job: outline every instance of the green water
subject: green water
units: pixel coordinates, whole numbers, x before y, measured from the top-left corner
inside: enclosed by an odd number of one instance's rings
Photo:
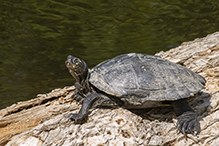
[[[171,48],[179,45],[183,42],[192,40],[199,37],[203,37],[219,30],[219,0],[213,0],[135,0],[67,0],[63,1],[59,0],[2,0],[0,3],[0,98],[0,109],[14,103],[34,98],[40,93],[46,93],[55,88],[62,88],[73,84],[74,80],[68,72],[64,63],[68,54],[79,57],[85,60],[90,68],[102,61],[113,57],[120,54],[131,52],[138,52],[150,54],[154,54],[162,50],[166,51]]]

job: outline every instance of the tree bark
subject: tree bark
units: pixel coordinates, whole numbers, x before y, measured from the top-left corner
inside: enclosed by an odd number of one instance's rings
[[[91,109],[88,118],[83,124],[74,123],[64,116],[71,112],[78,112],[81,106],[80,104],[72,100],[71,96],[75,91],[74,86],[61,89],[56,89],[47,94],[40,94],[34,99],[24,102],[20,102],[4,109],[0,110],[0,145],[14,146],[27,145],[35,146],[48,145],[68,146],[81,145],[87,145],[91,146],[98,145],[119,145],[141,146],[148,145],[172,145],[176,146],[185,145],[209,145],[214,146],[219,143],[219,56],[219,31],[206,37],[189,42],[184,43],[178,47],[165,52],[161,52],[156,54],[163,58],[182,65],[202,75],[207,80],[206,89],[202,90],[203,92],[197,95],[197,99],[189,102],[197,114],[201,129],[201,133],[197,136],[188,134],[186,139],[181,133],[176,132],[176,119],[173,115],[171,107],[162,107],[151,109],[147,111],[130,111],[126,109],[119,108],[115,109],[99,108],[95,109]]]

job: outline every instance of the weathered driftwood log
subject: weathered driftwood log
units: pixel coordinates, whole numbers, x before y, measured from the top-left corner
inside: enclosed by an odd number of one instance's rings
[[[62,89],[56,89],[47,94],[41,94],[35,99],[28,101],[18,103],[0,111],[0,145],[8,145],[6,146],[20,145],[24,146],[59,145],[67,146],[82,145],[99,146],[104,145],[115,146],[128,145],[132,146],[137,145],[185,145],[210,145],[214,146],[219,144],[219,58],[219,31],[206,37],[185,43],[178,47],[169,51],[156,54],[164,58],[187,67],[203,76],[207,81],[206,89],[194,100],[190,102],[191,105],[196,112],[200,121],[202,131],[197,137],[189,134],[186,139],[181,133],[177,133],[175,125],[176,120],[172,113],[171,107],[167,108],[155,108],[145,112],[145,110],[139,111],[130,111],[122,108],[114,109],[91,109],[87,121],[82,124],[77,124],[65,117],[70,112],[79,112],[80,104],[72,100],[71,97],[75,90],[73,86]]]

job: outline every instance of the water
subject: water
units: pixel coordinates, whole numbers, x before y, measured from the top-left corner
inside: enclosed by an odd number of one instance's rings
[[[0,109],[14,103],[34,98],[40,93],[46,93],[56,88],[62,88],[73,84],[74,80],[68,72],[64,63],[69,54],[76,56],[85,60],[90,68],[104,60],[108,59],[120,54],[131,52],[135,52],[153,54],[162,50],[165,51],[180,44],[185,41],[189,41],[199,37],[203,37],[219,30],[219,11],[218,7],[219,3],[217,0],[195,0],[191,1],[177,0],[112,0],[94,0],[90,1],[82,0],[65,0],[65,2],[58,0],[46,0],[42,1],[32,0],[19,0],[15,1],[9,0],[2,0],[0,3],[0,96]]]

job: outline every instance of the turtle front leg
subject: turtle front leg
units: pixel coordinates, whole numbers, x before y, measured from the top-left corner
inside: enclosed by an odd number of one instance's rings
[[[72,96],[73,98],[73,100],[78,101],[76,102],[82,103],[86,96],[86,95],[83,90],[83,87],[77,82],[76,81],[74,85],[77,90],[77,92],[74,92]]]
[[[117,104],[111,100],[111,99],[107,97],[102,94],[98,93],[91,93],[93,94],[89,94],[84,100],[81,108],[78,114],[75,114],[71,113],[66,116],[68,117],[72,120],[76,121],[77,122],[78,120],[82,120],[87,114],[90,108],[93,108],[99,106],[111,106],[115,105],[116,106]]]
[[[186,99],[180,99],[182,100],[177,100],[172,102],[172,104],[173,108],[178,120],[177,125],[177,130],[180,130],[186,137],[186,133],[196,134],[197,135],[200,131],[200,125],[197,119],[197,116],[195,112],[188,104]]]
[[[74,85],[78,92],[78,95],[79,93],[82,97],[83,96],[87,93],[85,93],[82,86],[77,82],[76,81]]]

